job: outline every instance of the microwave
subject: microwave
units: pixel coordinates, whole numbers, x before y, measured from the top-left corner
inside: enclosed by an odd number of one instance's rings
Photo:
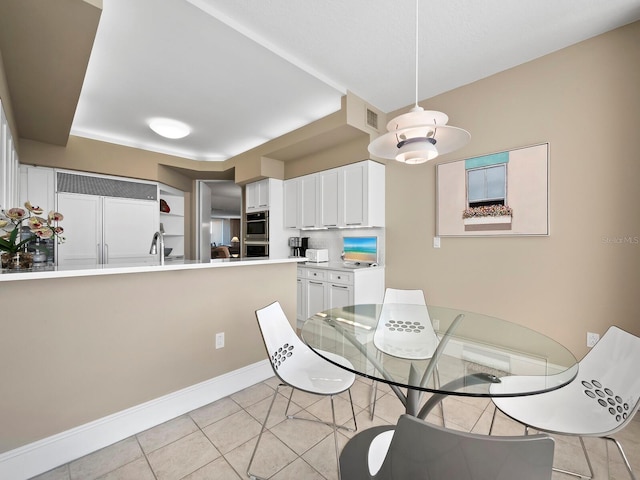
[[[269,218],[268,211],[263,211],[259,212],[247,213],[245,219],[245,237],[246,241],[256,241],[267,242],[269,239]]]

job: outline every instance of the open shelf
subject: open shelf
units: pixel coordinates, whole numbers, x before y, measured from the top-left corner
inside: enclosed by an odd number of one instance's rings
[[[160,185],[160,199],[166,202],[170,210],[168,213],[160,211],[160,222],[163,224],[165,233],[164,238],[166,247],[173,249],[169,257],[184,257],[184,192],[168,186]]]

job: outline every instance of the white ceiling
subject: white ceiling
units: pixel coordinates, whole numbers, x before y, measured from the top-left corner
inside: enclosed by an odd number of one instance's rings
[[[103,11],[73,125],[72,134],[200,160],[224,160],[340,109],[340,97],[348,90],[386,113],[410,105],[415,101],[415,0],[160,0],[103,0]],[[420,0],[419,99],[425,99],[491,75],[578,42],[640,19],[640,0]],[[152,117],[169,117],[190,124],[193,133],[182,140],[166,140],[152,132],[145,123]]]

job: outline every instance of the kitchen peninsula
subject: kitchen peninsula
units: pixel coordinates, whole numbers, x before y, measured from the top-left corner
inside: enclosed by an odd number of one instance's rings
[[[278,299],[292,321],[296,314],[296,259],[233,259],[208,263],[192,262],[168,262],[165,266],[110,267],[42,272],[9,273],[0,275],[0,301],[4,309],[0,321],[0,376],[3,380],[3,393],[0,397],[0,475],[10,473],[13,466],[34,468],[33,474],[57,466],[45,464],[53,458],[60,464],[216,400],[272,376],[253,311]],[[224,346],[216,349],[216,336],[224,332]]]

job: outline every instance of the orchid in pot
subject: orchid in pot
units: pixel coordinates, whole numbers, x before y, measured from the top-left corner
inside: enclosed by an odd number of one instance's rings
[[[58,225],[63,219],[63,215],[57,212],[51,211],[46,219],[39,216],[43,213],[42,208],[32,205],[28,200],[22,208],[12,208],[8,210],[0,210],[0,248],[3,268],[29,268],[33,262],[33,256],[26,251],[27,245],[34,237],[42,239],[56,238],[60,244],[65,238],[61,236],[64,229]],[[25,221],[31,234],[24,239],[22,233]]]

